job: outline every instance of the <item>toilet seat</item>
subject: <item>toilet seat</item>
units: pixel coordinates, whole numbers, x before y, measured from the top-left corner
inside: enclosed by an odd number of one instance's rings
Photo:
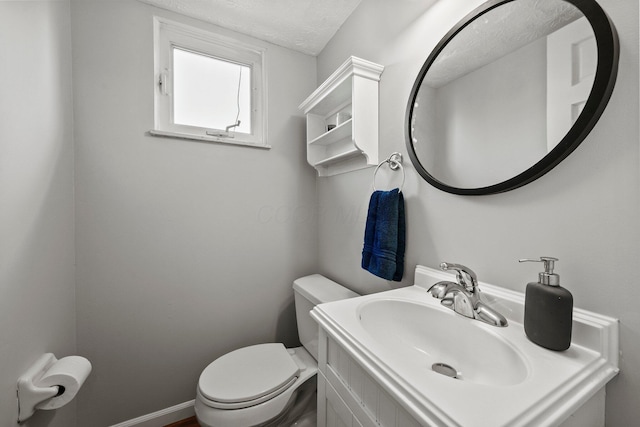
[[[295,383],[300,373],[300,369],[282,343],[270,343],[245,347],[223,355],[207,366],[201,375],[198,384],[198,388],[202,396],[206,401],[207,406],[220,409],[239,409],[253,406],[271,399],[285,391]]]

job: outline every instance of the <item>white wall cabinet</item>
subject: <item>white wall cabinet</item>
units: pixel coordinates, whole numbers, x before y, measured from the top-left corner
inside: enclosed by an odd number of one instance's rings
[[[383,66],[352,56],[343,64],[298,107],[306,114],[307,126],[307,160],[318,172],[319,176],[328,176],[378,165],[378,125],[379,103],[378,86]]]

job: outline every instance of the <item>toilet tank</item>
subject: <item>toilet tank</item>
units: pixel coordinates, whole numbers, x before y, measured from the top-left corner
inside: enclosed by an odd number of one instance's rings
[[[297,324],[300,341],[310,354],[317,360],[318,354],[318,326],[309,314],[315,305],[359,296],[360,295],[319,274],[315,274],[300,278],[294,281],[293,285],[295,301]]]

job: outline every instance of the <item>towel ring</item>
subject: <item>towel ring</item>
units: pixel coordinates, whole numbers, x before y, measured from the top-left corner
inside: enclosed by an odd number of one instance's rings
[[[401,193],[403,188],[406,176],[404,169],[402,165],[402,154],[398,152],[393,152],[388,158],[384,160],[380,163],[378,165],[374,171],[373,178],[373,190],[377,191],[375,184],[376,175],[380,167],[384,164],[388,164],[391,170],[396,170],[399,168],[402,172],[403,176],[402,177],[402,181],[399,190]]]

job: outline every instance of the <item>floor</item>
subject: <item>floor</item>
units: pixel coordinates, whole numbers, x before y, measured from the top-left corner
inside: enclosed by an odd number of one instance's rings
[[[163,427],[200,427],[199,423],[197,421],[195,416],[190,418],[189,418],[167,425]]]
[[[314,411],[301,417],[292,427],[316,427],[316,415]],[[186,419],[164,426],[165,427],[201,427],[197,421],[195,416],[190,418]]]

